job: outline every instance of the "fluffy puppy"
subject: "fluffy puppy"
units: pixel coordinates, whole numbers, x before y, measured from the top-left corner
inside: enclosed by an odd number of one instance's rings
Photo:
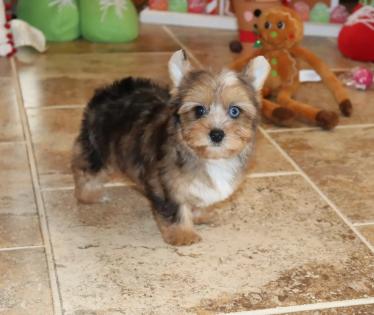
[[[129,77],[97,91],[86,107],[83,117],[80,133],[75,142],[72,163],[75,185],[75,193],[78,200],[85,203],[103,201],[103,183],[109,170],[124,173],[133,180],[151,202],[155,218],[165,242],[175,245],[187,245],[197,242],[201,239],[192,227],[194,223],[204,223],[207,218],[204,208],[228,198],[238,186],[245,173],[249,159],[253,153],[256,129],[259,120],[260,92],[269,71],[269,65],[263,57],[255,58],[241,74],[225,70],[216,75],[204,70],[193,70],[183,51],[175,52],[169,62],[169,72],[174,85],[171,91],[147,79],[136,79]]]

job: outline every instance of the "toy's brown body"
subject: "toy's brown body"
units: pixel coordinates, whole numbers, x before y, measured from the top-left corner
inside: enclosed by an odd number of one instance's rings
[[[331,91],[339,105],[342,113],[348,117],[352,111],[352,105],[344,88],[335,76],[323,62],[316,56],[312,53],[298,44],[301,40],[303,36],[303,26],[302,22],[295,12],[286,8],[274,8],[262,13],[257,26],[263,47],[252,55],[245,55],[235,61],[231,67],[236,70],[240,70],[253,56],[262,55],[269,61],[272,69],[263,89],[263,93],[265,97],[272,95],[276,96],[276,103],[266,99],[263,100],[263,115],[278,125],[286,125],[291,122],[295,116],[302,120],[316,124],[325,129],[332,129],[338,124],[338,114],[332,111],[322,110],[316,107],[293,100],[292,97],[299,86],[299,61],[303,60],[309,63],[312,68],[316,70],[321,77],[323,81]]]
[[[268,60],[271,65],[271,72],[265,84],[265,88],[274,91],[278,91],[284,87],[293,85],[298,83],[298,65],[299,63],[297,59],[292,53],[285,49],[277,49],[279,50],[262,51],[262,55]]]

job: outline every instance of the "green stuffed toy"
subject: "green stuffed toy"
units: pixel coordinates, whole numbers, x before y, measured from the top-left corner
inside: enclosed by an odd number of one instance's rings
[[[19,19],[23,20],[42,31],[48,41],[68,41],[73,40],[81,36],[88,40],[96,42],[107,42],[111,43],[126,42],[133,40],[138,37],[139,29],[137,12],[131,0],[18,0],[17,12]]]
[[[27,22],[43,32],[48,41],[67,41],[76,39],[80,36],[79,23],[79,15],[77,1],[75,0],[18,0],[17,11],[18,18]]]
[[[139,32],[137,12],[131,0],[80,0],[81,34],[85,39],[96,42],[112,42],[116,43],[121,42],[127,42],[133,40],[137,37]]]

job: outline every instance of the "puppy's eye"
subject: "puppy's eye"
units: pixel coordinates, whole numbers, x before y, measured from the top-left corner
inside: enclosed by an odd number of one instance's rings
[[[240,108],[236,106],[230,106],[229,110],[228,112],[230,117],[234,119],[239,117],[239,116],[241,112]]]
[[[267,29],[270,29],[272,25],[271,24],[270,22],[265,22],[264,26],[266,30]]]
[[[199,105],[194,108],[196,118],[200,118],[205,115],[207,111],[205,107],[201,105]]]
[[[278,29],[284,29],[285,27],[285,23],[283,21],[279,21],[277,24]]]

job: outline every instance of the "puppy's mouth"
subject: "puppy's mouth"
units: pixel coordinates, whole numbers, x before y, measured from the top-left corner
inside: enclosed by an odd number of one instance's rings
[[[215,159],[222,159],[229,158],[235,155],[236,155],[236,151],[225,147],[224,143],[212,143],[212,144],[205,146],[199,147],[198,151],[198,155],[202,157],[202,158]]]

